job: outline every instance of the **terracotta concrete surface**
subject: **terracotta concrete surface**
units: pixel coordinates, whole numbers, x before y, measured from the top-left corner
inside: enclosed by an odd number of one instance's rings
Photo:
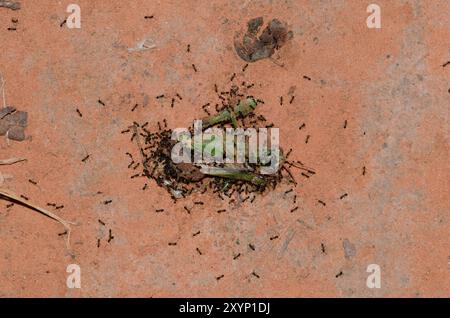
[[[449,136],[450,66],[443,66],[450,58],[450,1],[241,0],[219,1],[21,0],[22,8],[17,11],[0,8],[0,73],[5,80],[6,104],[28,112],[27,140],[20,142],[0,140],[0,159],[23,156],[28,161],[0,167],[0,173],[13,176],[0,186],[54,212],[67,220],[76,221],[71,238],[72,253],[66,249],[64,229],[59,223],[20,205],[7,208],[8,201],[0,200],[0,297],[314,297],[448,297],[450,293],[450,149]],[[214,83],[221,89],[229,88],[233,72],[237,82],[254,82],[251,94],[266,101],[257,111],[279,127],[282,149],[293,149],[290,158],[313,168],[318,173],[306,179],[299,170],[292,170],[298,184],[291,193],[288,181],[254,201],[231,206],[212,194],[189,197],[174,204],[165,190],[141,177],[131,179],[127,151],[137,156],[139,151],[122,130],[134,121],[147,122],[153,131],[164,118],[170,127],[186,127],[205,114],[200,107],[215,98]],[[235,32],[245,28],[247,21],[258,16],[287,22],[295,36],[270,59],[254,62],[242,73],[245,62],[238,57],[232,44]],[[69,29],[63,22],[67,17],[66,8],[71,2],[81,6],[81,29]],[[382,29],[368,29],[366,6],[374,1],[381,7]],[[81,289],[69,289],[66,284],[68,264],[78,264],[81,269]],[[378,264],[381,269],[381,288],[369,289],[366,284],[368,264]],[[146,38],[156,47],[142,51],[128,51]],[[19,19],[15,31],[9,31],[12,17]],[[178,93],[182,98],[171,108],[171,97]],[[59,210],[47,206],[47,202],[65,206]],[[108,243],[109,228],[114,238]],[[203,206],[192,203],[201,199]]]

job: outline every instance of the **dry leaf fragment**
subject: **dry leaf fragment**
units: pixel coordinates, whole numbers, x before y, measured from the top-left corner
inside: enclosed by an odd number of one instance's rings
[[[0,135],[6,135],[10,139],[18,141],[23,141],[25,138],[25,133],[24,131],[27,125],[28,113],[21,111],[17,111],[14,107],[8,106],[7,107],[0,109]]]
[[[8,1],[0,0],[0,7],[2,7],[13,10],[19,10],[21,8],[21,4],[18,2]]]
[[[247,32],[242,36],[242,32],[236,33],[234,41],[235,50],[242,59],[248,62],[254,62],[258,60],[270,57],[288,41],[293,38],[293,32],[288,30],[287,24],[276,19],[272,19],[258,38],[258,34],[263,24],[263,17],[259,17],[251,20],[247,24]]]

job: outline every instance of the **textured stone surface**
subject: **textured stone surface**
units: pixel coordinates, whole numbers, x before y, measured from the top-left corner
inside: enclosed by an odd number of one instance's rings
[[[25,157],[28,161],[0,168],[2,173],[14,176],[2,186],[30,198],[32,202],[44,206],[49,202],[65,205],[57,214],[80,223],[72,234],[73,258],[66,252],[60,224],[19,206],[6,209],[8,202],[0,201],[0,296],[227,296],[369,296],[450,296],[449,181],[449,92],[450,66],[442,67],[450,58],[449,1],[377,1],[382,10],[382,29],[367,29],[365,1],[87,1],[75,1],[81,6],[82,30],[59,27],[66,17],[66,1],[22,1],[21,11],[0,9],[0,73],[5,77],[7,103],[29,113],[27,134],[33,138],[8,146],[5,140],[0,141],[0,158]],[[294,148],[290,157],[314,168],[317,174],[308,179],[295,170],[298,185],[292,193],[284,194],[291,186],[285,185],[251,204],[247,202],[234,210],[215,197],[199,197],[206,205],[194,207],[191,199],[173,204],[165,191],[152,184],[143,192],[143,178],[130,179],[126,151],[137,153],[121,130],[133,121],[148,121],[152,130],[165,117],[170,127],[184,127],[204,115],[200,107],[214,97],[214,84],[227,87],[232,73],[238,73],[236,81],[256,82],[252,94],[266,101],[259,112],[279,126],[281,143],[285,149]],[[262,15],[266,22],[275,17],[288,23],[295,36],[273,58],[252,63],[242,76],[243,61],[234,53],[233,35],[251,19]],[[66,287],[66,266],[72,263],[81,265],[82,289],[72,291]],[[382,289],[366,288],[366,267],[373,263],[381,265]],[[148,38],[155,47],[141,52],[127,50]],[[155,100],[156,95],[174,96],[178,92],[184,99],[171,108],[169,99]],[[279,105],[280,95],[287,101],[289,92],[296,96],[292,104]],[[18,17],[17,31],[7,31],[12,17]],[[291,213],[295,194],[299,209]],[[106,243],[110,227],[115,239]],[[144,19],[144,15],[154,15],[154,19]],[[184,206],[193,208],[187,215]],[[215,213],[226,207],[227,213]],[[130,112],[136,102],[140,107]]]

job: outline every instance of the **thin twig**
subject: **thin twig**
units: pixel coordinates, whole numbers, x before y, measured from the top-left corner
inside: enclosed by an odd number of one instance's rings
[[[25,161],[28,159],[22,158],[8,158],[10,159],[6,159],[0,160],[0,165],[10,165],[20,162]]]
[[[3,104],[3,108],[6,108],[6,104],[5,89],[5,85],[6,81],[4,79],[2,75],[0,75],[1,77],[2,84],[2,88]]]
[[[19,203],[24,206],[41,213],[48,217],[53,219],[62,224],[65,228],[67,232],[66,246],[70,251],[70,241],[71,229],[70,224],[75,225],[76,223],[68,221],[63,219],[57,215],[49,211],[30,203],[18,196],[3,189],[0,189],[0,198],[5,198],[15,202]]]

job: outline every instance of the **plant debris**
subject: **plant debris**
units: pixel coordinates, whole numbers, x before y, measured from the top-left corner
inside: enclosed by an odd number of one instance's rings
[[[242,32],[237,32],[234,39],[234,44],[236,52],[244,61],[253,62],[270,57],[285,44],[289,40],[293,38],[293,32],[288,30],[287,24],[276,19],[272,19],[258,37],[258,34],[263,24],[263,17],[257,17],[247,22],[247,31],[242,37]]]
[[[145,50],[153,49],[157,47],[153,40],[149,38],[145,38],[147,39],[142,40],[137,43],[135,47],[129,48],[128,47],[128,52],[144,51]]]
[[[123,131],[132,134],[131,142],[138,146],[141,159],[141,165],[135,166],[136,159],[128,152],[131,162],[128,166],[134,173],[133,177],[144,177],[154,180],[158,186],[165,188],[171,195],[174,200],[184,198],[193,193],[203,194],[207,192],[217,194],[222,201],[226,196],[233,202],[244,202],[249,199],[253,202],[255,195],[250,197],[250,193],[261,194],[267,190],[274,189],[285,178],[296,184],[288,168],[298,166],[286,160],[280,147],[279,162],[280,169],[274,174],[260,174],[261,165],[249,162],[247,152],[245,162],[240,164],[234,163],[215,163],[206,165],[194,163],[174,163],[171,157],[173,147],[179,142],[172,140],[172,129],[158,125],[158,130],[153,132],[147,129],[147,122],[143,125],[133,121],[133,124]],[[256,108],[263,102],[246,93],[246,86],[240,86],[232,85],[228,91],[216,92],[220,100],[216,107],[217,113],[202,119],[202,131],[210,127],[219,128],[226,128],[233,127],[258,129],[272,126],[264,117],[255,115]],[[194,144],[191,160],[197,151]],[[287,171],[288,175],[283,175],[281,171]],[[206,143],[203,139],[202,149]],[[191,126],[190,133],[195,130]],[[190,213],[189,209],[185,209]]]
[[[2,7],[13,10],[19,10],[21,8],[21,4],[18,2],[10,1],[0,0],[0,7]]]
[[[2,189],[0,189],[0,198],[9,200],[10,201],[19,204],[36,211],[50,218],[55,220],[60,223],[64,226],[67,233],[66,244],[67,247],[70,251],[70,242],[71,226],[69,225],[74,225],[75,223],[65,220],[53,213],[38,206],[28,202],[28,198],[22,195],[17,197],[17,195]]]
[[[25,139],[25,135],[24,131],[27,125],[28,113],[21,111],[17,111],[16,108],[9,106],[0,109],[0,136],[6,135],[10,139],[17,141],[22,141]]]
[[[0,165],[10,165],[20,162],[25,161],[28,159],[22,158],[10,158],[8,159],[4,159],[0,160]]]

